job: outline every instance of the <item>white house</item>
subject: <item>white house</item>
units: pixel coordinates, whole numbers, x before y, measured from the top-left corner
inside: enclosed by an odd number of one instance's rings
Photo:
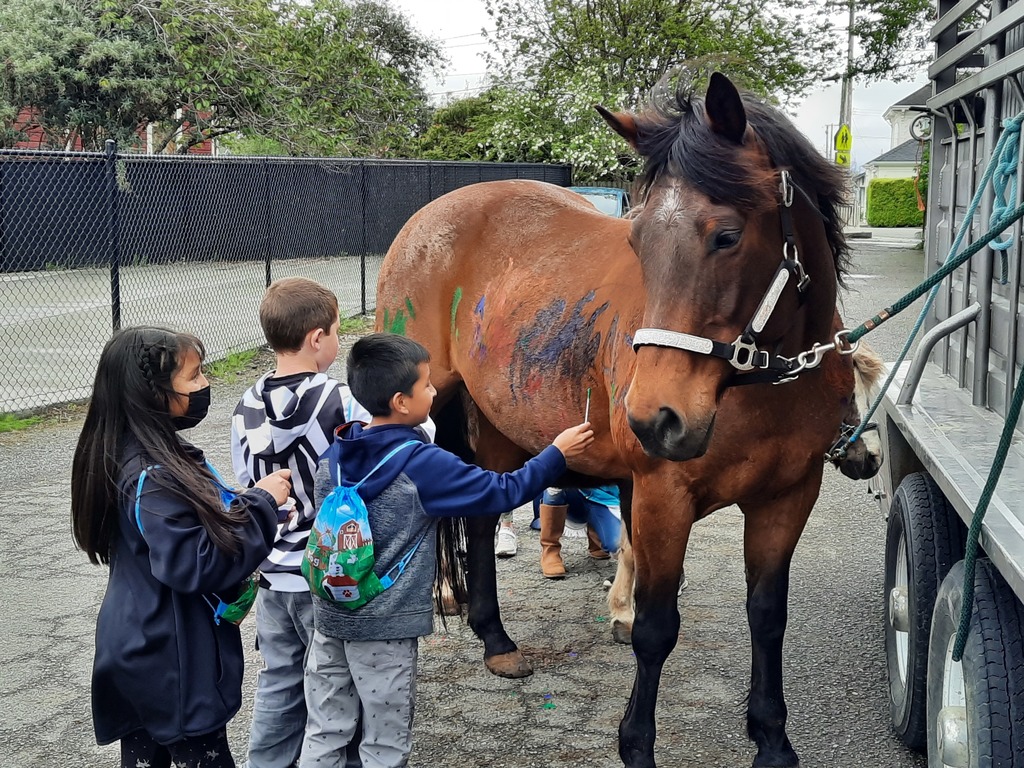
[[[916,178],[920,161],[927,147],[910,136],[910,125],[921,113],[920,109],[931,95],[931,84],[922,87],[887,108],[882,117],[891,125],[890,149],[862,166],[863,170],[853,177],[854,216],[853,221],[866,226],[866,194],[870,181],[877,178]]]

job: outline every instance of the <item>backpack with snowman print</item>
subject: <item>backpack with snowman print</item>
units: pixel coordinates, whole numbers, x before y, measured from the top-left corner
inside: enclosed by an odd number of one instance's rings
[[[402,449],[416,445],[417,441],[410,440],[394,448],[363,478],[351,486],[342,486],[339,464],[334,488],[324,500],[315,518],[301,565],[301,570],[313,594],[350,609],[357,609],[390,587],[405,569],[424,537],[420,538],[407,553],[385,574],[379,577],[374,573],[375,560],[374,549],[366,505],[358,492],[360,486]]]

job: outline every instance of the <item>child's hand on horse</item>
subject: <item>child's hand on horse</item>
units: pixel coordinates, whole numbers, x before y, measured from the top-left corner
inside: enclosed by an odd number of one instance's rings
[[[568,428],[557,436],[553,441],[553,445],[560,450],[567,459],[581,454],[594,442],[594,434],[589,421],[576,426]]]
[[[270,474],[255,483],[255,487],[263,489],[272,495],[279,506],[283,505],[288,498],[291,488],[290,475],[292,470],[288,469],[281,469]]]

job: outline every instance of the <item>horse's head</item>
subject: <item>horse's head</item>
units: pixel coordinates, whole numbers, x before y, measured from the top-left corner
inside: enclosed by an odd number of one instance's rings
[[[645,158],[641,211],[633,218],[630,242],[640,261],[645,295],[644,328],[633,330],[638,359],[625,404],[629,423],[647,454],[680,461],[702,456],[708,448],[720,399],[728,386],[743,382],[743,376],[769,377],[810,341],[827,341],[834,308],[837,277],[845,246],[834,208],[842,199],[843,175],[823,159],[784,116],[747,95],[742,96],[726,77],[715,73],[704,99],[677,94],[672,105],[656,104],[642,115],[614,114],[598,107],[604,119]]]

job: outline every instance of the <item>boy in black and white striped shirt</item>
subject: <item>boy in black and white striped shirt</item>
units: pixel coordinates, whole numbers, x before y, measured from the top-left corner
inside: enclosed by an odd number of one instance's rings
[[[304,660],[313,630],[312,597],[299,569],[315,514],[313,487],[318,461],[332,443],[335,429],[352,420],[369,421],[371,416],[353,399],[347,387],[326,374],[339,351],[337,298],[330,290],[306,278],[285,278],[271,284],[260,306],[260,320],[266,337],[276,356],[275,369],[262,377],[243,396],[232,417],[232,461],[239,484],[246,488],[277,469],[290,468],[297,516],[279,529],[273,550],[261,566],[262,580],[257,602],[257,643],[264,660],[255,696],[247,766],[251,768],[284,768],[297,764],[307,718],[303,686]]]

